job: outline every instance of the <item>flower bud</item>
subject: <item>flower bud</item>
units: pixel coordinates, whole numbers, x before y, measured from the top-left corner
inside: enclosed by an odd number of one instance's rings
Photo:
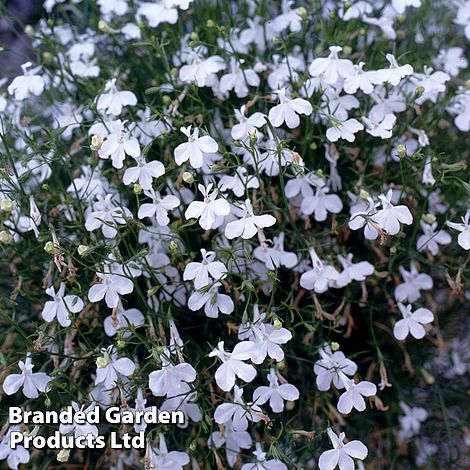
[[[276,36],[272,38],[272,43],[275,45],[280,45],[282,43],[282,39],[278,37],[276,37]]]
[[[31,38],[35,37],[34,36],[34,28],[30,25],[29,24],[25,26],[24,29],[25,34]]]
[[[173,239],[169,244],[169,251],[172,253],[176,253],[178,250],[178,245]]]
[[[45,51],[42,56],[45,63],[51,63],[53,59],[53,55],[49,52]]]
[[[70,454],[70,449],[62,449],[57,455],[57,459],[59,462],[63,462],[63,463],[68,461]]]
[[[0,202],[0,209],[6,212],[11,212],[16,206],[15,202],[8,199],[2,199]]]
[[[277,364],[277,366],[278,370],[282,371],[283,370],[286,368],[286,363],[284,358],[282,361]]]
[[[298,15],[304,20],[306,20],[308,16],[308,13],[305,7],[301,7],[297,9],[297,11]]]
[[[280,318],[276,318],[274,321],[273,325],[276,330],[280,330],[282,327],[282,322],[278,319]]]
[[[435,222],[436,221],[436,217],[432,214],[428,213],[423,216],[423,221],[429,224],[431,224]]]
[[[399,158],[402,159],[406,157],[407,155],[406,148],[404,144],[399,144],[397,148],[397,153]]]
[[[370,193],[367,191],[363,189],[361,189],[359,193],[359,198],[365,200],[366,200],[370,197]]]
[[[340,348],[340,346],[338,342],[332,342],[330,345],[332,351],[334,352],[339,350]]]
[[[250,146],[253,147],[255,146],[258,140],[258,134],[256,129],[251,132],[247,133],[249,134],[250,144]]]
[[[197,442],[198,441],[194,440],[190,443],[189,449],[192,453],[193,452],[196,450],[197,446]]]
[[[349,46],[344,46],[342,53],[344,56],[348,56],[351,55],[352,52],[352,48]]]
[[[93,135],[91,138],[91,148],[93,151],[97,151],[100,149],[103,142],[103,140],[100,136],[96,135]]]
[[[215,27],[215,23],[212,19],[208,19],[206,23],[206,27],[208,28],[212,28]]]
[[[425,90],[424,86],[420,84],[415,91],[415,97],[416,99],[422,96]]]
[[[295,402],[293,401],[286,401],[285,405],[285,409],[288,411],[292,411],[295,407]]]
[[[108,359],[105,357],[101,356],[96,359],[96,364],[97,368],[102,369],[100,368],[105,368],[108,364]]]
[[[182,177],[183,181],[188,184],[192,184],[194,182],[194,178],[192,174],[190,172],[184,171]]]
[[[49,408],[52,404],[52,400],[48,397],[46,397],[45,402],[44,400],[45,406]]]
[[[10,244],[12,241],[12,237],[10,233],[6,230],[2,230],[1,232],[0,230],[0,243],[6,244]]]
[[[48,241],[44,246],[44,252],[45,250],[48,254],[52,254],[51,255],[55,253],[55,249],[54,244],[52,241]]]
[[[199,37],[197,32],[193,31],[190,35],[190,39],[193,41],[195,41],[199,40]]]
[[[112,31],[112,30],[106,21],[102,20],[101,19],[98,23],[98,28],[101,32],[106,33],[111,33]]]
[[[85,256],[87,252],[89,249],[90,248],[86,245],[80,244],[82,245],[79,245],[77,250],[79,255],[81,256]]]
[[[142,193],[142,187],[139,183],[135,183],[133,187],[133,190],[136,195],[138,195]]]
[[[162,98],[163,104],[167,106],[172,102],[172,101],[171,97],[167,95],[163,95]]]
[[[118,348],[123,348],[125,345],[126,344],[124,340],[122,339],[121,339],[117,341],[116,344]]]

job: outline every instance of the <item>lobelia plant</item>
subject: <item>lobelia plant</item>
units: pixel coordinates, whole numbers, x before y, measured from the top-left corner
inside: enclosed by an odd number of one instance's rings
[[[196,470],[233,468],[245,470],[467,468],[470,464],[470,379],[470,324],[465,307],[470,297],[469,69],[470,1],[442,2],[435,0],[326,1],[136,0],[46,0],[41,21],[25,28],[35,51],[16,76],[0,79],[0,233],[2,294],[0,301],[0,458],[10,468],[51,468],[58,463],[107,469]],[[164,411],[182,411],[185,423],[18,425],[7,422],[9,406],[36,411],[59,410],[67,406],[86,414],[95,407],[117,406],[135,416],[155,406]],[[62,436],[108,435],[112,432],[145,434],[145,449],[35,449],[9,446],[12,433],[47,437],[57,430]]]

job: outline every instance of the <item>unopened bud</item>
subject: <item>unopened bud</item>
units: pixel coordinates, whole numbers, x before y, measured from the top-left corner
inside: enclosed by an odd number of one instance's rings
[[[298,15],[304,20],[306,20],[308,16],[308,13],[305,7],[301,7],[297,9],[297,11]]]
[[[344,46],[342,52],[342,53],[344,56],[348,56],[351,55],[352,51],[352,48],[349,46]]]
[[[286,363],[284,358],[282,361],[277,364],[277,366],[278,370],[282,371],[283,370],[286,368]]]
[[[184,171],[182,177],[183,181],[188,184],[192,184],[194,182],[194,178],[192,174],[190,172]]]
[[[121,339],[117,341],[116,344],[118,348],[123,348],[125,345],[126,344],[124,340],[122,339]]]
[[[258,140],[258,134],[256,129],[252,130],[254,131],[248,133],[250,141],[250,146],[253,147],[255,146]]]
[[[6,212],[11,212],[16,206],[15,202],[8,199],[2,199],[0,202],[0,209]]]
[[[340,348],[340,346],[338,342],[332,342],[330,346],[332,351],[334,352],[339,350]]]
[[[103,142],[103,138],[97,135],[93,135],[91,138],[91,148],[93,151],[97,151],[100,149]]]
[[[168,105],[172,102],[172,101],[171,97],[167,95],[163,95],[162,98],[163,104],[167,106]]]
[[[53,59],[53,55],[50,52],[46,51],[42,55],[44,62],[49,63],[51,63]]]
[[[399,158],[402,159],[406,157],[407,155],[406,146],[403,144],[399,144],[397,148],[397,153]]]
[[[273,323],[273,325],[276,330],[280,330],[282,327],[282,322],[277,318],[276,318]]]
[[[134,184],[133,189],[134,193],[137,195],[141,194],[142,192],[142,187],[139,183],[135,183],[137,184]]]
[[[197,441],[195,440],[193,440],[190,444],[189,448],[191,452],[194,452],[196,450],[197,446]]]
[[[31,38],[35,37],[34,36],[34,28],[30,25],[29,24],[25,26],[24,30],[25,34]]]
[[[425,379],[426,384],[431,385],[435,383],[435,378],[428,370],[423,367],[422,369],[421,367],[421,371],[424,381]]]
[[[190,39],[193,41],[195,41],[199,40],[199,37],[197,32],[193,31],[190,35]]]
[[[272,43],[275,45],[280,45],[282,43],[282,39],[276,36],[272,38]]]
[[[359,193],[359,198],[365,200],[366,200],[370,197],[370,193],[364,189],[361,189]]]
[[[423,216],[423,221],[429,224],[431,224],[435,222],[436,220],[436,218],[434,214],[433,214],[428,213]]]
[[[291,411],[293,410],[295,406],[295,402],[293,401],[286,401],[285,406],[285,407],[287,411]]]
[[[58,461],[63,463],[68,461],[70,454],[70,449],[62,449],[57,455],[57,459]]]
[[[90,248],[86,245],[79,245],[77,250],[79,255],[81,256],[85,256],[85,255],[89,249]]]
[[[209,28],[213,28],[215,25],[215,23],[212,19],[208,19],[206,23],[206,27]]]
[[[6,230],[2,230],[1,232],[0,230],[0,243],[6,244],[10,244],[12,242],[12,238],[11,234],[7,231]]]
[[[96,365],[98,369],[104,368],[108,365],[108,361],[106,357],[101,356],[96,359]]]
[[[52,241],[48,241],[44,246],[44,250],[48,253],[50,254],[54,254],[55,253],[55,249],[54,244]]]
[[[173,239],[169,244],[169,248],[170,252],[175,253],[178,249],[178,245]]]
[[[113,31],[107,22],[103,20],[100,20],[98,23],[98,28],[101,32],[106,33],[110,33]]]
[[[424,86],[420,84],[415,91],[415,98],[418,98],[422,96],[425,90]]]

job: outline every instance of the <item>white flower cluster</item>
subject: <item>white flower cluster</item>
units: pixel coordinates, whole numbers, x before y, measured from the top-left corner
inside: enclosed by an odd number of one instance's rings
[[[344,431],[351,411],[365,412],[367,402],[379,412],[386,412],[387,354],[429,334],[441,342],[433,287],[448,285],[459,295],[465,282],[464,250],[470,250],[470,209],[454,192],[469,191],[467,165],[439,143],[445,133],[454,144],[470,129],[470,92],[461,75],[468,67],[464,49],[428,36],[438,16],[415,37],[399,25],[423,11],[422,0],[283,2],[179,0],[46,0],[44,7],[51,19],[38,22],[32,43],[43,56],[42,65],[23,64],[22,73],[0,87],[0,151],[4,160],[0,174],[0,240],[14,277],[21,270],[15,295],[32,296],[31,319],[20,314],[10,317],[16,333],[24,328],[21,360],[4,375],[2,391],[25,407],[71,404],[76,411],[119,404],[134,414],[153,404],[166,411],[181,410],[187,419],[180,433],[136,423],[134,432],[149,432],[143,465],[137,452],[113,453],[114,468],[198,469],[210,453],[210,467],[249,470],[303,468],[353,470],[369,453],[360,440],[347,441]],[[416,437],[429,412],[405,403],[411,399],[402,393],[399,442]],[[8,448],[9,436],[16,428],[6,426],[0,445],[0,456],[14,470],[34,457],[24,447]],[[470,41],[469,1],[443,8]],[[99,15],[84,28],[60,21],[80,9]],[[63,435],[99,435],[97,426],[60,426]],[[311,449],[296,444],[314,433],[328,435],[332,450],[316,441]],[[342,340],[355,339],[358,357],[347,358],[339,349]],[[312,368],[312,364],[318,393],[312,395]],[[56,458],[65,461],[71,457],[64,449]],[[445,226],[459,233],[455,241]],[[181,450],[168,451],[167,442]]]

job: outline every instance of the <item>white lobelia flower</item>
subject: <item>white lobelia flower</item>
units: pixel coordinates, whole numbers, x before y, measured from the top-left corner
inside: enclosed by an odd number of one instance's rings
[[[39,235],[39,225],[41,224],[42,218],[41,214],[37,206],[33,196],[30,196],[29,201],[30,210],[28,231],[33,231],[37,239]]]
[[[409,303],[413,303],[420,299],[421,295],[421,290],[428,290],[433,288],[433,281],[432,277],[424,273],[419,273],[415,262],[410,263],[410,271],[405,270],[403,266],[398,267],[404,282],[397,286],[394,293],[396,300],[400,302],[408,301]]]
[[[346,391],[342,393],[338,401],[337,408],[340,413],[349,414],[353,408],[361,412],[366,409],[366,404],[363,397],[370,397],[376,395],[377,391],[376,385],[367,381],[362,381],[356,384],[353,379],[350,379],[343,374],[340,374],[345,387]]]
[[[349,253],[346,258],[338,254],[338,258],[343,268],[343,270],[336,281],[336,286],[342,288],[349,284],[354,280],[360,282],[365,280],[367,276],[373,275],[374,271],[374,266],[370,263],[366,261],[362,261],[358,263],[352,263],[353,255]]]
[[[207,317],[212,318],[218,318],[219,312],[227,315],[232,313],[234,309],[234,305],[233,301],[229,295],[219,293],[219,289],[222,285],[221,283],[217,282],[205,292],[196,291],[188,298],[188,308],[193,311],[196,311],[204,307],[204,312]]]
[[[164,436],[161,432],[159,435],[159,447],[152,447],[146,451],[146,461],[150,470],[183,470],[184,466],[190,463],[190,458],[187,453],[178,451],[168,451]]]
[[[250,200],[246,199],[244,203],[241,203],[240,207],[243,212],[243,216],[239,220],[233,221],[228,223],[225,229],[225,236],[229,239],[240,237],[244,239],[249,239],[258,233],[259,230],[274,225],[276,221],[274,217],[268,214],[262,215],[254,215],[253,208]]]
[[[350,142],[354,142],[355,138],[354,134],[364,129],[364,126],[357,119],[353,118],[342,121],[336,120],[332,120],[332,126],[327,129],[326,134],[327,139],[331,142],[335,142],[340,139],[344,139]]]
[[[221,177],[218,184],[218,188],[221,192],[225,192],[231,190],[238,198],[242,197],[246,190],[251,189],[259,189],[259,178],[255,175],[249,175],[247,169],[244,167],[237,167],[233,175],[225,175]]]
[[[147,400],[148,399],[144,398],[142,388],[138,388],[137,393],[135,400],[135,408],[129,407],[126,409],[135,415],[136,417],[137,413],[144,412],[144,413],[152,410],[152,407],[146,407]],[[146,430],[147,424],[145,420],[141,420],[139,423],[137,420],[134,424],[134,429],[136,433]]]
[[[423,235],[419,236],[417,243],[417,247],[418,251],[428,250],[433,256],[437,255],[439,251],[439,245],[446,245],[450,244],[452,240],[450,234],[443,230],[437,230],[437,223],[436,221],[431,224],[428,224],[421,220],[420,224],[423,231]]]
[[[278,96],[280,102],[281,103],[270,109],[268,117],[271,123],[274,127],[280,127],[285,122],[290,129],[297,128],[300,122],[299,114],[303,114],[309,116],[313,110],[312,106],[308,101],[301,98],[289,99],[286,95],[286,89],[284,88],[274,91]]]
[[[79,423],[75,422],[74,418],[73,423],[69,424],[60,424],[59,428],[59,432],[64,435],[73,433],[75,438],[82,436],[86,436],[91,433],[94,437],[97,437],[99,433],[98,429],[96,425],[85,422],[79,420]],[[87,407],[85,409],[85,405],[80,406],[79,404],[73,401],[71,405],[75,413],[81,411],[86,417],[92,411],[94,410],[96,403],[92,403]]]
[[[331,85],[335,84],[339,78],[346,78],[354,75],[354,67],[352,62],[347,59],[340,59],[337,54],[342,51],[342,47],[336,46],[331,46],[329,49],[331,54],[326,58],[316,58],[309,67],[309,72],[312,77],[323,76],[323,80],[326,84]]]
[[[195,82],[198,87],[212,86],[217,80],[216,73],[226,68],[226,64],[223,58],[217,55],[206,58],[201,57],[196,51],[191,54],[191,63],[184,65],[180,68],[179,75],[180,80],[184,83],[190,83]]]
[[[225,216],[230,213],[230,206],[226,199],[220,198],[216,199],[219,191],[216,189],[212,190],[214,183],[210,183],[205,187],[199,183],[198,188],[204,198],[204,202],[198,201],[193,201],[188,207],[185,213],[185,218],[190,219],[194,218],[199,219],[199,225],[205,230],[209,230],[218,227],[217,219]]]
[[[314,219],[320,222],[326,220],[327,216],[329,212],[335,214],[342,212],[343,204],[340,198],[335,194],[329,194],[330,189],[324,184],[316,186],[315,194],[311,196],[307,196],[303,198],[300,208],[301,213],[305,215],[309,215],[313,214]]]
[[[273,238],[273,247],[270,247],[266,245],[256,247],[253,254],[256,258],[265,263],[267,269],[274,270],[282,266],[288,269],[291,269],[298,264],[298,260],[297,255],[293,252],[284,251],[284,245],[285,233],[280,231],[279,235]]]
[[[393,331],[395,338],[399,340],[403,340],[410,334],[416,339],[421,339],[425,336],[426,332],[424,325],[431,323],[434,319],[433,313],[429,310],[425,308],[419,308],[413,312],[411,304],[406,306],[399,302],[398,306],[403,318],[395,323]]]
[[[404,416],[399,417],[401,428],[398,434],[401,440],[410,438],[419,433],[421,427],[421,423],[425,421],[428,417],[428,412],[424,408],[420,407],[411,407],[404,402],[400,402],[399,404],[404,413]]]
[[[256,451],[253,452],[253,454],[256,458],[256,462],[247,463],[242,466],[240,470],[287,470],[287,466],[278,459],[271,459],[267,460],[266,454],[262,449],[261,443],[257,442],[256,445]]]
[[[175,160],[177,165],[181,165],[188,160],[193,168],[202,168],[204,161],[204,155],[214,153],[218,151],[218,144],[213,138],[207,135],[199,137],[199,128],[196,127],[191,134],[192,125],[187,127],[181,127],[180,130],[187,138],[188,142],[183,143],[174,149],[174,154]]]
[[[137,99],[135,94],[130,91],[119,91],[116,86],[116,79],[107,81],[104,91],[97,99],[97,111],[115,116],[119,116],[121,114],[123,106],[133,106],[137,104]]]
[[[233,392],[233,402],[227,403],[223,403],[217,406],[214,415],[215,422],[219,424],[226,424],[227,422],[231,422],[232,428],[236,431],[243,431],[247,430],[249,421],[256,423],[260,421],[261,418],[255,413],[260,413],[261,409],[256,404],[251,406],[244,401],[243,396],[243,390],[236,385],[235,384]]]
[[[202,418],[202,414],[198,405],[194,401],[198,397],[195,392],[190,393],[186,392],[183,394],[164,400],[160,407],[160,411],[166,411],[170,412],[175,411],[181,411],[184,415],[184,423],[177,422],[177,426],[180,428],[185,429],[189,426],[189,421],[200,422]]]
[[[279,380],[274,368],[271,368],[267,378],[269,382],[269,386],[260,386],[255,389],[253,393],[253,404],[262,405],[268,402],[273,412],[280,413],[284,410],[284,401],[296,401],[299,397],[299,390],[293,385],[287,383],[279,384]]]
[[[112,346],[102,350],[102,355],[97,360],[97,367],[96,372],[95,385],[103,384],[103,385],[107,391],[117,386],[118,380],[126,379],[134,373],[136,368],[134,362],[130,359],[125,357],[117,358],[117,353]]]
[[[140,145],[137,139],[131,136],[129,131],[124,129],[124,124],[121,120],[117,120],[110,123],[109,128],[110,132],[102,144],[98,152],[98,156],[103,159],[111,159],[113,167],[119,169],[123,167],[125,156],[128,155],[135,159],[139,157],[141,153]]]
[[[3,390],[7,395],[11,395],[17,392],[22,386],[23,390],[23,393],[26,397],[31,399],[39,397],[39,392],[48,392],[49,390],[48,384],[51,380],[51,377],[45,373],[41,372],[32,373],[32,369],[35,367],[28,353],[25,362],[19,360],[18,365],[21,371],[21,374],[11,374],[6,377],[3,383]]]
[[[396,122],[396,116],[390,113],[385,115],[382,119],[377,119],[377,117],[374,113],[370,113],[369,118],[363,117],[362,119],[366,126],[366,132],[375,137],[379,137],[383,139],[387,139],[392,137],[392,130]]]
[[[8,87],[8,93],[14,96],[16,100],[23,100],[32,95],[39,96],[43,92],[45,85],[44,79],[36,73],[41,69],[38,67],[31,69],[32,64],[31,62],[27,62],[21,65],[21,67],[24,75],[16,76]]]
[[[240,63],[235,58],[231,58],[230,65],[230,72],[221,77],[219,85],[221,93],[225,95],[230,91],[233,90],[238,98],[244,98],[248,96],[249,91],[248,86],[258,87],[260,83],[260,79],[257,73],[253,69],[244,67],[242,68]]]
[[[104,319],[103,326],[106,334],[111,337],[117,334],[121,330],[123,330],[122,334],[122,338],[128,338],[132,334],[128,330],[130,326],[136,328],[144,324],[145,319],[143,314],[137,308],[132,308],[124,311],[119,304],[114,313]]]
[[[217,357],[222,363],[218,368],[215,374],[215,379],[218,386],[226,392],[231,391],[235,384],[236,376],[248,383],[252,381],[256,376],[257,372],[254,366],[243,361],[251,358],[254,344],[249,341],[243,341],[237,344],[231,353],[224,351],[224,342],[220,341],[217,346],[209,355],[209,357]]]
[[[470,211],[468,211],[463,218],[462,216],[462,223],[458,223],[446,221],[446,225],[460,232],[457,239],[458,243],[463,249],[468,250],[470,249]]]
[[[408,64],[400,66],[395,58],[392,54],[387,54],[386,58],[390,65],[388,69],[380,69],[376,71],[373,79],[374,83],[378,84],[389,83],[394,86],[397,86],[400,82],[405,77],[413,74],[413,67]]]
[[[132,280],[127,277],[125,277],[121,271],[113,269],[113,272],[105,273],[96,272],[96,276],[102,281],[91,286],[88,293],[88,299],[92,302],[98,302],[104,298],[106,303],[109,308],[114,308],[118,307],[120,300],[120,296],[128,294],[132,292],[134,288],[134,284]]]
[[[390,189],[386,195],[380,195],[378,196],[382,204],[382,209],[378,210],[377,213],[372,216],[373,221],[377,223],[388,235],[396,235],[400,230],[400,223],[408,225],[412,224],[413,218],[411,213],[407,206],[403,205],[394,206],[391,202],[393,195],[392,189]]]
[[[209,440],[209,448],[215,447],[218,448],[225,445],[227,462],[232,468],[236,463],[241,449],[249,449],[252,444],[252,439],[250,435],[247,431],[235,431],[229,421],[224,427],[223,432],[217,431],[212,434]]]
[[[280,363],[284,358],[284,353],[280,345],[286,343],[292,339],[292,333],[288,330],[282,327],[277,329],[272,325],[259,322],[259,323],[251,325],[253,336],[252,340],[254,343],[251,359],[254,364],[261,364],[268,356]]]
[[[421,5],[421,0],[392,0],[392,3],[391,1],[392,6],[399,14],[403,14],[408,6],[411,6],[415,8],[419,8]]]
[[[238,110],[234,110],[235,116],[239,124],[234,124],[231,130],[231,135],[234,140],[241,140],[245,142],[249,140],[249,135],[266,124],[265,115],[259,112],[254,112],[251,116],[247,117],[246,114],[246,106],[244,105]]]
[[[65,283],[61,283],[58,292],[56,293],[53,286],[46,289],[46,294],[54,299],[53,301],[47,301],[45,304],[41,314],[44,320],[51,323],[56,317],[61,326],[66,327],[71,324],[71,320],[69,317],[70,313],[78,313],[82,310],[84,305],[82,299],[75,295],[65,295]]]
[[[315,362],[313,370],[316,375],[316,382],[317,388],[321,391],[326,391],[330,389],[332,382],[337,389],[344,389],[344,383],[342,379],[343,375],[352,376],[357,372],[357,366],[353,361],[349,359],[340,351],[332,352],[329,346],[324,347],[320,348],[319,353],[322,358]]]
[[[174,365],[165,357],[161,354],[162,369],[151,372],[149,376],[149,386],[154,396],[164,397],[162,396],[173,397],[182,393],[183,393],[189,389],[188,384],[195,381],[196,377],[196,371],[189,363],[183,363]]]
[[[114,194],[107,194],[104,198],[101,194],[96,196],[96,201],[86,213],[85,228],[89,231],[93,231],[100,228],[103,234],[106,238],[114,238],[118,235],[117,226],[126,224],[126,221],[124,217],[132,217],[132,214],[128,208],[124,206],[119,206]]]
[[[152,188],[143,192],[148,197],[152,199],[152,203],[145,203],[141,205],[138,211],[138,218],[141,219],[147,217],[151,217],[155,216],[159,225],[164,226],[168,225],[170,221],[167,213],[180,205],[180,200],[174,195],[161,196],[159,192],[154,191]]]
[[[140,184],[143,190],[150,190],[152,187],[153,180],[165,174],[165,169],[163,164],[158,161],[147,162],[145,158],[141,154],[135,158],[137,164],[136,166],[127,168],[123,176],[123,182],[126,186],[136,182]]]
[[[349,94],[355,94],[359,88],[361,90],[366,94],[370,94],[374,89],[373,78],[375,71],[363,71],[364,62],[359,62],[359,64],[354,66],[354,72],[346,77],[344,81],[344,91]]]
[[[309,253],[312,260],[313,269],[303,273],[300,279],[300,284],[304,289],[313,290],[317,293],[322,293],[327,291],[329,287],[333,287],[340,274],[335,267],[329,265],[325,265],[319,258],[314,248],[310,248]]]
[[[345,443],[344,444],[345,435],[344,431],[338,435],[335,434],[332,429],[328,428],[327,432],[330,440],[333,446],[333,449],[323,452],[320,457],[318,464],[319,470],[333,470],[339,467],[339,470],[354,470],[355,466],[353,459],[363,460],[367,457],[368,451],[366,446],[362,442],[355,440]]]
[[[227,272],[227,268],[223,263],[215,260],[215,252],[206,250],[201,248],[202,262],[191,262],[186,265],[183,275],[183,280],[193,280],[195,289],[200,289],[205,287],[211,283],[210,276],[215,281],[226,278]]]
[[[0,442],[0,460],[6,459],[8,467],[12,470],[18,470],[21,464],[27,464],[30,459],[30,452],[23,446],[17,443],[14,449],[12,448],[10,443],[11,439],[11,432],[20,432],[20,426],[10,426]]]

